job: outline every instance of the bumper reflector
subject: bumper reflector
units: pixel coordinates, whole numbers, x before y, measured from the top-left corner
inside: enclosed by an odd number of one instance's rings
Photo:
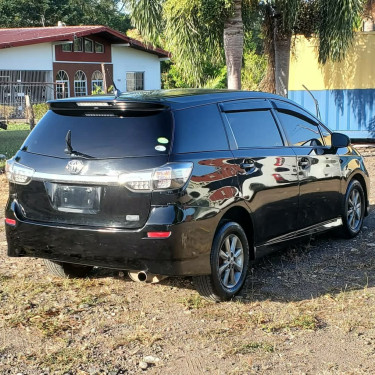
[[[171,233],[172,232],[147,232],[147,237],[150,238],[166,238],[170,237]]]
[[[7,218],[5,218],[5,222],[7,225],[14,226],[16,225],[16,220]]]

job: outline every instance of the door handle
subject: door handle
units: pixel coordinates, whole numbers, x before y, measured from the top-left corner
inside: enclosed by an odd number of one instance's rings
[[[309,167],[310,165],[311,164],[309,159],[305,157],[301,158],[298,162],[298,164],[301,168],[305,169]]]
[[[255,168],[255,164],[253,163],[241,163],[240,165],[241,169],[242,169],[246,170]]]

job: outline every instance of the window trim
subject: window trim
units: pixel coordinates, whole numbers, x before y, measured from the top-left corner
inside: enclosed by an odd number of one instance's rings
[[[81,70],[77,70],[74,75],[74,86],[73,84],[74,90],[74,96],[77,97],[83,96],[87,96],[88,94],[87,80],[87,76],[85,72]],[[81,83],[85,82],[85,91],[84,95],[79,95],[77,96],[76,83],[80,84]],[[77,80],[76,77],[76,76],[79,72],[83,73],[85,80],[79,79],[81,80]]]
[[[62,83],[65,85],[66,84],[67,89],[65,93],[67,95],[60,98],[68,98],[70,95],[70,78],[68,74],[65,70],[61,69],[57,72],[57,73],[55,77],[55,82],[58,83]],[[61,79],[57,79],[57,75],[58,76],[60,72],[62,72],[66,75],[67,79],[65,80]],[[57,88],[58,86],[56,85],[56,88],[55,94],[56,98],[57,98],[59,92],[58,92]],[[60,93],[61,95],[62,93],[62,92]]]

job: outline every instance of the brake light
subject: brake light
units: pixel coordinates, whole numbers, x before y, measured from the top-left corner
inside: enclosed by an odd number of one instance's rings
[[[5,172],[9,182],[22,185],[26,185],[30,183],[34,174],[35,170],[31,168],[18,163],[17,163],[13,158],[6,161]]]
[[[272,175],[277,182],[286,182],[286,180],[279,174],[272,174]]]
[[[159,168],[134,172],[120,175],[119,178],[119,183],[124,185],[132,191],[145,192],[165,190],[176,190],[184,187],[191,175],[193,167],[193,163],[188,162],[186,163],[168,163]]]
[[[7,225],[14,226],[16,225],[16,220],[7,218],[5,218],[5,222]]]
[[[171,233],[172,232],[148,232],[147,235],[148,238],[166,238],[170,237]]]

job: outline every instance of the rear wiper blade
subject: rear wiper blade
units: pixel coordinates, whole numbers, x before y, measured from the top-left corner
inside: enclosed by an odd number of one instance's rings
[[[64,150],[65,153],[68,154],[73,157],[78,157],[76,156],[87,158],[93,158],[92,156],[82,153],[73,149],[71,142],[71,130],[68,130],[68,131],[65,138],[66,146],[66,147]]]
[[[68,131],[65,138],[66,146],[65,150],[63,151],[68,154],[72,154],[73,153],[73,149],[71,143],[71,130],[68,130]]]

